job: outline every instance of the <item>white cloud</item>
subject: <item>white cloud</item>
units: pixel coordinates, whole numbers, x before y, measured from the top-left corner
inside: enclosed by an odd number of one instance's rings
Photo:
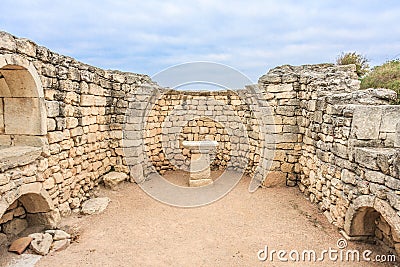
[[[36,1],[20,0],[3,0],[0,21],[2,29],[18,36],[29,38],[57,52],[65,53],[87,63],[106,68],[153,74],[169,66],[184,62],[201,60],[221,62],[239,69],[256,81],[268,68],[284,64],[304,64],[331,61],[342,51],[357,51],[371,58],[372,64],[379,64],[400,53],[399,43],[400,29],[397,25],[400,3],[394,0],[383,2],[374,0],[359,1],[355,0],[343,2],[337,1],[266,1],[258,0],[245,2],[237,0],[214,1],[210,0],[186,1],[182,0],[170,1],[132,1],[120,0],[74,1],[40,0]]]

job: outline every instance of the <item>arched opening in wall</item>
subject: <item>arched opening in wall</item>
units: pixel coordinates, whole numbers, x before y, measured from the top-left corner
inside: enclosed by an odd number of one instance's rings
[[[39,80],[32,71],[32,67],[28,68],[23,66],[10,64],[6,64],[2,66],[0,64],[0,147],[21,146],[28,146],[39,147],[43,146],[45,142],[46,126],[45,108],[42,90]]]
[[[14,200],[10,205],[6,205],[6,202],[2,201],[0,207],[4,209],[0,211],[0,245],[9,244],[18,236],[22,234],[40,231],[48,227],[53,227],[58,221],[58,214],[53,211],[54,207],[49,196],[43,190],[38,192],[25,194]]]
[[[355,205],[349,209],[346,215],[344,230],[351,239],[365,241],[374,243],[382,249],[384,253],[400,255],[400,218],[390,205],[383,200],[371,198],[368,196],[361,196],[355,201]]]

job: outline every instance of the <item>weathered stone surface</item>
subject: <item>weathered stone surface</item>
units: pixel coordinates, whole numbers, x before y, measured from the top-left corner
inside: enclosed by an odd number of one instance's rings
[[[22,254],[25,250],[30,244],[33,239],[32,237],[22,237],[12,242],[11,246],[9,247],[8,251],[17,253],[18,254]]]
[[[38,135],[43,135],[45,132],[47,127],[47,123],[45,119],[42,115],[44,110],[44,106],[43,102],[38,99],[34,98],[8,98],[5,100],[4,111],[4,116],[5,132],[8,134],[15,134]]]
[[[107,208],[108,204],[110,201],[110,199],[106,197],[98,197],[100,198],[96,198],[90,199],[86,201],[82,204],[82,207],[81,212],[86,215],[88,215],[97,214],[102,212]]]
[[[106,187],[111,189],[115,189],[117,185],[124,181],[128,179],[128,175],[126,173],[118,172],[110,172],[103,176],[103,180]]]
[[[36,253],[43,256],[48,254],[49,251],[52,244],[53,240],[51,235],[47,233],[44,234],[36,235],[35,234],[34,238],[30,244],[30,248]]]
[[[27,218],[31,225],[43,225],[49,228],[56,228],[62,219],[58,210],[53,210],[53,211],[42,213],[27,214]]]
[[[70,239],[72,237],[69,234],[62,230],[61,230],[55,229],[57,230],[47,230],[44,232],[52,235],[54,241],[57,241],[66,239]]]
[[[365,179],[372,182],[380,184],[384,184],[386,179],[386,175],[383,174],[383,173],[375,171],[368,171],[368,169],[365,173]]]
[[[27,228],[28,224],[26,220],[25,219],[21,219],[17,218],[3,225],[3,229],[4,233],[9,234],[16,235],[20,233]]]
[[[16,43],[15,38],[11,35],[5,32],[1,31],[0,32],[0,39],[2,40],[0,43],[0,48],[5,49],[11,51],[15,51],[16,49]]]
[[[60,240],[54,241],[51,247],[51,252],[55,252],[63,250],[67,248],[70,244],[70,239],[64,239]]]
[[[22,165],[25,165],[30,163],[37,159],[40,155],[42,151],[41,152],[41,148],[28,147],[24,147],[21,146],[17,147],[11,147],[5,148],[0,150],[0,169],[7,169]]]
[[[59,209],[61,217],[66,217],[70,215],[71,215],[71,210],[68,202],[64,202],[59,205]]]
[[[7,235],[3,233],[0,233],[0,246],[7,244],[8,240]]]
[[[368,168],[374,170],[379,170],[379,168],[377,164],[377,154],[375,149],[371,148],[355,148],[355,152],[354,150],[355,156],[355,161],[360,164],[360,165]]]
[[[396,137],[394,143],[394,147],[400,148],[400,121],[398,124],[397,122],[396,129]]]
[[[286,174],[282,172],[273,171],[269,171],[267,175],[263,184],[267,187],[285,186],[286,184]]]
[[[343,169],[341,173],[341,178],[344,183],[356,184],[357,178],[356,174],[345,169]]]
[[[398,256],[399,254],[400,256],[400,243],[396,243],[395,246],[395,250]]]
[[[355,109],[353,118],[352,131],[355,136],[359,139],[379,139],[379,127],[381,123],[382,113],[383,113],[382,109],[378,107],[363,106],[359,106]]]

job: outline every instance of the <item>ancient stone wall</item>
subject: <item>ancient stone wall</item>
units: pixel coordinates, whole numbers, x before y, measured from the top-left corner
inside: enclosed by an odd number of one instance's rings
[[[129,173],[122,156],[122,131],[127,105],[126,94],[142,84],[151,80],[148,76],[114,71],[106,71],[86,65],[68,57],[57,54],[28,40],[16,38],[4,32],[0,32],[0,146],[5,149],[0,150],[1,157],[0,162],[0,206],[1,228],[7,229],[7,224],[11,223],[10,214],[20,216],[18,211],[10,211],[13,203],[25,195],[37,196],[48,204],[38,208],[29,209],[27,200],[25,208],[30,213],[44,213],[52,210],[52,215],[57,220],[58,214],[67,215],[73,210],[79,208],[82,202],[93,195],[102,175],[111,170]],[[18,233],[23,227],[19,227],[14,233]]]
[[[244,89],[232,91],[204,92],[178,91],[161,88],[154,86],[144,86],[139,90],[131,93],[128,98],[130,103],[124,130],[124,150],[127,164],[130,168],[132,178],[137,182],[142,182],[153,173],[163,174],[167,170],[188,169],[189,164],[190,152],[182,147],[182,141],[214,140],[220,143],[213,157],[212,168],[217,169],[233,169],[250,175],[260,182],[264,179],[265,173],[269,168],[272,148],[263,145],[270,142],[272,147],[274,142],[266,138],[273,128],[272,117],[268,108],[262,105],[263,95],[250,86]]]
[[[258,146],[260,142],[258,122],[248,105],[234,91],[201,92],[179,91],[170,90],[164,93],[154,104],[147,119],[145,146],[146,151],[157,171],[162,173],[166,170],[189,170],[190,160],[190,151],[182,147],[182,141],[216,140],[219,146],[213,155],[211,165],[212,169],[225,169],[230,165],[235,168],[240,162],[239,155],[248,158],[247,166],[244,167],[246,173],[252,175],[260,160],[260,150]]]
[[[399,144],[400,106],[387,105],[390,101],[396,98],[396,94],[392,91],[384,89],[359,90],[359,83],[354,72],[354,66],[344,66],[321,65],[296,67],[285,66],[274,69],[260,79],[260,83],[265,89],[266,94],[271,94],[271,105],[275,107],[275,120],[278,125],[283,123],[282,130],[290,121],[295,126],[289,131],[283,131],[278,139],[275,161],[279,162],[282,175],[288,173],[286,177],[293,184],[297,183],[301,191],[324,212],[329,221],[345,231],[350,237],[364,239],[374,236],[388,246],[388,250],[399,251],[398,236],[400,228],[399,219],[400,184],[399,173]],[[291,95],[294,99],[286,104],[280,101],[283,93]],[[292,134],[288,148],[285,137],[289,133]],[[358,212],[364,216],[360,219]],[[283,141],[284,147],[278,143]]]
[[[240,90],[212,92],[188,92],[169,90],[155,85],[147,75],[102,70],[55,53],[30,41],[0,31],[0,242],[4,233],[16,234],[30,222],[41,221],[53,226],[59,219],[59,215],[67,215],[73,210],[78,211],[83,201],[95,194],[102,175],[112,170],[130,173],[131,181],[144,182],[149,174],[168,170],[187,169],[190,153],[181,147],[181,141],[211,139],[219,142],[219,147],[214,156],[213,168],[230,168],[242,170],[267,186],[283,185],[296,186],[323,211],[329,221],[344,231],[349,239],[376,239],[389,250],[400,252],[400,181],[399,177],[400,155],[400,107],[387,104],[396,97],[394,92],[383,89],[360,90],[354,66],[337,66],[326,64],[294,67],[284,66],[276,68],[260,78],[258,86],[250,86]]]

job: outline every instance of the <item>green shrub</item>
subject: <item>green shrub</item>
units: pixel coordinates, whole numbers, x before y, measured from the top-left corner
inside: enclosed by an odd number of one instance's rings
[[[392,60],[385,63],[383,65],[374,67],[371,72],[368,73],[365,77],[361,79],[361,89],[374,88],[384,88],[391,89],[397,92],[398,98],[396,104],[400,104],[400,59],[395,59],[397,60]]]
[[[369,67],[368,60],[367,58],[355,52],[351,52],[347,53],[343,53],[341,55],[340,54],[336,60],[336,64],[339,65],[344,65],[355,64],[356,66],[356,71],[357,75],[361,78],[363,76],[369,71]]]

